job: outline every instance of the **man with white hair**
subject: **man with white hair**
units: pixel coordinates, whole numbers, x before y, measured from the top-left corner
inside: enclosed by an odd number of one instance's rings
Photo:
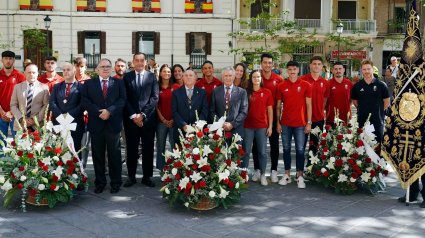
[[[238,134],[243,137],[244,133],[243,122],[244,122],[248,112],[248,103],[247,94],[246,90],[241,88],[234,85],[235,74],[235,70],[230,65],[222,69],[222,78],[224,85],[214,88],[212,91],[210,99],[210,115],[212,122],[214,118],[217,120],[226,114],[226,121],[223,126],[225,131],[229,131],[233,134]]]
[[[392,56],[391,59],[391,65],[388,65],[386,68],[391,70],[391,76],[393,76],[396,80],[397,78],[398,71],[399,69],[399,65],[397,63],[397,58],[394,56]]]

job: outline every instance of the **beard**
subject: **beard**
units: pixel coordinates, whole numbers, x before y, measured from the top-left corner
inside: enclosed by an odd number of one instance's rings
[[[10,66],[4,65],[4,68],[8,70],[14,67],[13,66],[13,65]]]

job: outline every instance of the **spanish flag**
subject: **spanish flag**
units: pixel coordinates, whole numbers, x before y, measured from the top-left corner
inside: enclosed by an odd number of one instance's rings
[[[132,9],[135,11],[143,11],[143,0],[132,0]],[[161,12],[161,7],[160,0],[151,0],[151,11],[154,12]]]
[[[106,0],[96,0],[96,10],[102,11],[106,11]]]
[[[39,9],[53,9],[53,5],[52,0],[40,0],[39,3]]]
[[[213,11],[213,5],[212,0],[209,2],[203,1],[202,6],[202,12],[207,13],[212,13]],[[194,12],[194,8],[195,2],[194,0],[186,0],[185,3],[185,12],[190,12],[188,13]]]
[[[185,3],[185,12],[194,12],[194,1],[192,1],[186,0]]]
[[[213,13],[213,4],[211,0],[209,3],[203,2],[202,11],[206,13]]]
[[[77,10],[86,10],[87,8],[87,0],[77,0]]]
[[[30,0],[20,0],[20,9],[29,9],[30,7]]]

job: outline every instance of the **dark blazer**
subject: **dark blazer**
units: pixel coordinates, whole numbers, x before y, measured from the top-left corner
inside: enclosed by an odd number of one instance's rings
[[[156,76],[152,73],[148,71],[145,71],[143,76],[142,83],[142,87],[140,95],[138,94],[136,80],[136,75],[135,70],[124,74],[123,79],[127,93],[127,98],[124,113],[124,121],[129,120],[130,115],[142,113],[146,115],[143,122],[143,127],[152,127],[157,125],[157,115],[155,107],[159,99],[159,91],[158,82]]]
[[[87,128],[89,132],[101,132],[106,124],[111,132],[119,132],[123,129],[122,120],[122,111],[126,102],[126,94],[124,82],[120,79],[109,77],[108,89],[107,93],[107,97],[105,100],[104,98],[99,77],[87,80],[83,85],[82,92],[82,106],[89,113],[89,118]],[[111,115],[109,119],[105,121],[99,118],[101,108],[108,110]]]
[[[72,131],[72,133],[84,133],[85,130],[84,125],[84,117],[83,112],[84,112],[83,108],[81,104],[81,92],[83,85],[77,81],[74,82],[71,88],[71,90],[68,98],[67,103],[63,103],[66,97],[66,88],[67,86],[65,81],[54,85],[50,98],[49,103],[49,108],[52,112],[54,117],[53,124],[57,125],[56,117],[62,114],[67,113],[74,118],[73,122],[77,123],[77,127],[75,131]]]
[[[237,133],[242,136],[244,135],[243,123],[246,118],[248,111],[248,105],[247,94],[246,90],[239,87],[233,85],[229,107],[226,114],[226,122],[233,124],[232,134]],[[225,98],[225,85],[216,88],[212,90],[210,101],[210,115],[212,121],[215,116],[217,121],[224,115],[226,111]]]
[[[198,113],[199,120],[207,120],[208,112],[208,107],[207,96],[206,91],[196,86],[193,87],[192,101],[192,105],[190,109],[189,108],[188,98],[186,92],[186,87],[182,86],[181,88],[174,90],[172,94],[171,111],[174,122],[174,130],[173,135],[175,143],[179,144],[179,134],[178,129],[181,129],[183,133],[183,126],[194,123],[196,120],[196,115],[195,111],[199,112]]]

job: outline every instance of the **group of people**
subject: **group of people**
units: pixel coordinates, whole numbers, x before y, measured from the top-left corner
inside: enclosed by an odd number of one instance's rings
[[[223,68],[222,81],[214,77],[214,67],[212,61],[205,61],[202,66],[203,76],[200,80],[192,69],[185,70],[179,63],[173,66],[165,64],[158,69],[158,76],[146,69],[147,62],[145,53],[134,53],[132,64],[134,71],[127,71],[127,62],[119,58],[113,63],[108,59],[101,59],[97,67],[98,77],[91,79],[85,74],[87,60],[78,56],[72,64],[66,62],[63,66],[63,78],[56,73],[57,61],[55,57],[47,57],[44,64],[46,73],[38,77],[38,67],[34,64],[28,64],[23,75],[13,67],[15,54],[6,50],[2,55],[3,68],[0,72],[0,115],[0,130],[7,136],[9,126],[14,135],[20,124],[31,128],[34,124],[34,116],[42,124],[48,103],[54,125],[58,123],[55,119],[60,115],[71,115],[77,125],[76,130],[71,132],[77,152],[85,145],[80,157],[86,166],[90,139],[95,173],[95,193],[102,193],[107,183],[105,167],[109,169],[111,193],[117,193],[122,185],[129,187],[135,185],[139,157],[138,150],[141,141],[143,178],[141,182],[150,188],[156,186],[151,179],[153,174],[155,139],[157,153],[156,168],[162,170],[165,165],[164,153],[167,139],[172,147],[179,145],[179,129],[184,132],[197,120],[196,116],[210,123],[226,114],[223,130],[240,135],[243,139],[241,145],[246,153],[240,166],[248,168],[251,150],[255,169],[252,180],[267,186],[266,170],[268,161],[267,150],[267,137],[270,145],[271,170],[270,181],[282,185],[291,184],[291,141],[294,136],[296,151],[296,179],[298,188],[306,188],[303,173],[306,159],[304,153],[309,140],[309,150],[315,150],[318,142],[316,136],[310,136],[311,129],[334,123],[335,111],[339,111],[340,120],[346,121],[350,119],[352,102],[358,109],[358,122],[362,127],[371,112],[370,120],[377,130],[378,141],[382,141],[383,125],[383,110],[389,106],[389,93],[384,84],[373,77],[373,62],[366,60],[362,62],[363,80],[355,85],[344,77],[343,63],[336,62],[332,69],[334,77],[328,81],[322,77],[323,58],[315,56],[310,60],[310,73],[299,78],[299,64],[294,61],[288,62],[286,71],[289,77],[286,81],[273,71],[274,60],[272,54],[261,55],[261,70],[253,70],[247,79],[247,67],[241,63]],[[122,169],[120,133],[126,146],[126,164],[128,172],[128,178],[124,184],[121,177]],[[282,140],[285,174],[278,180],[279,134]],[[114,68],[116,75],[111,76]]]

